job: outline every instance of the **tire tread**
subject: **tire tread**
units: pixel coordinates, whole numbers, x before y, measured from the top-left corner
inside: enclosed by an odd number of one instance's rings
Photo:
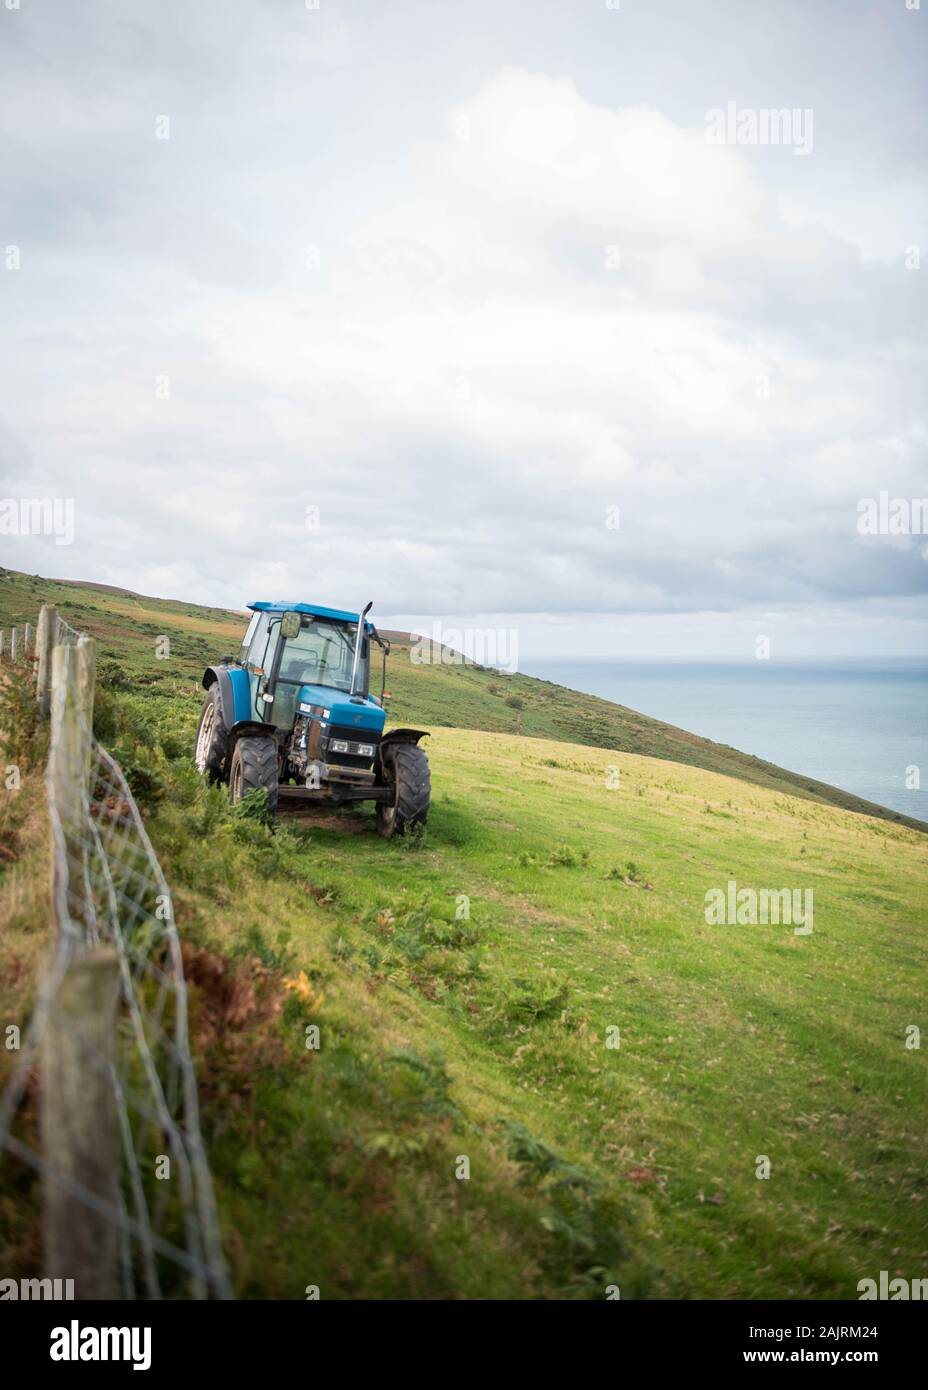
[[[233,758],[238,756],[243,772],[243,795],[253,790],[266,789],[268,793],[268,810],[271,815],[276,814],[278,795],[278,752],[276,738],[259,735],[249,735],[241,738],[236,743]]]

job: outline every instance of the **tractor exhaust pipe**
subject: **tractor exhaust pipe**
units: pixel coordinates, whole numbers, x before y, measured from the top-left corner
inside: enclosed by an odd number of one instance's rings
[[[374,604],[371,600],[364,609],[359,619],[354,654],[349,694],[349,698],[355,698],[359,693],[356,688],[358,673],[360,665],[361,651],[365,633],[365,624],[366,616]]]

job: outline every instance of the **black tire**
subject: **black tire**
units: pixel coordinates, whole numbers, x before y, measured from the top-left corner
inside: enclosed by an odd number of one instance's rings
[[[209,688],[198,722],[194,753],[197,770],[212,782],[222,781],[228,740],[223,720],[218,684],[214,682]]]
[[[277,740],[272,737],[261,735],[246,735],[236,741],[231,760],[229,778],[229,795],[232,805],[241,802],[250,791],[267,789],[267,808],[269,816],[276,815],[278,798],[279,770]]]
[[[378,802],[376,808],[377,831],[384,839],[405,834],[407,830],[426,823],[430,802],[430,771],[427,757],[423,749],[412,743],[400,743],[387,746],[382,755],[382,782],[394,789],[391,802]]]

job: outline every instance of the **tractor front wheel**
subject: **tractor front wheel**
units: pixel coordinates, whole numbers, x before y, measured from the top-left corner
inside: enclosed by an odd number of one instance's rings
[[[242,736],[236,742],[232,756],[229,778],[229,797],[232,804],[240,803],[251,791],[265,789],[267,793],[267,809],[269,817],[276,815],[278,795],[278,752],[276,738],[260,735]]]
[[[427,757],[423,749],[413,743],[398,743],[387,747],[382,754],[383,782],[392,790],[390,801],[376,803],[376,820],[378,833],[385,838],[405,834],[406,830],[426,823],[430,801],[430,771]]]

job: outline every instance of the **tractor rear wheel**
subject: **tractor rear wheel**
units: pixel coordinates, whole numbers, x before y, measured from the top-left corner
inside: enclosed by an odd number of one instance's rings
[[[405,834],[406,830],[426,823],[430,801],[430,771],[427,757],[423,749],[413,743],[397,743],[387,747],[382,754],[383,782],[392,789],[391,801],[378,802],[376,808],[376,821],[378,833],[385,838]]]
[[[223,721],[218,684],[214,682],[210,687],[201,710],[197,731],[195,747],[195,764],[199,774],[207,776],[211,782],[220,781],[227,752],[227,736]]]
[[[231,803],[236,804],[244,800],[249,792],[263,789],[267,791],[267,808],[269,816],[276,815],[279,783],[277,742],[275,738],[261,735],[241,736],[236,742],[232,756],[229,779],[229,794]]]

